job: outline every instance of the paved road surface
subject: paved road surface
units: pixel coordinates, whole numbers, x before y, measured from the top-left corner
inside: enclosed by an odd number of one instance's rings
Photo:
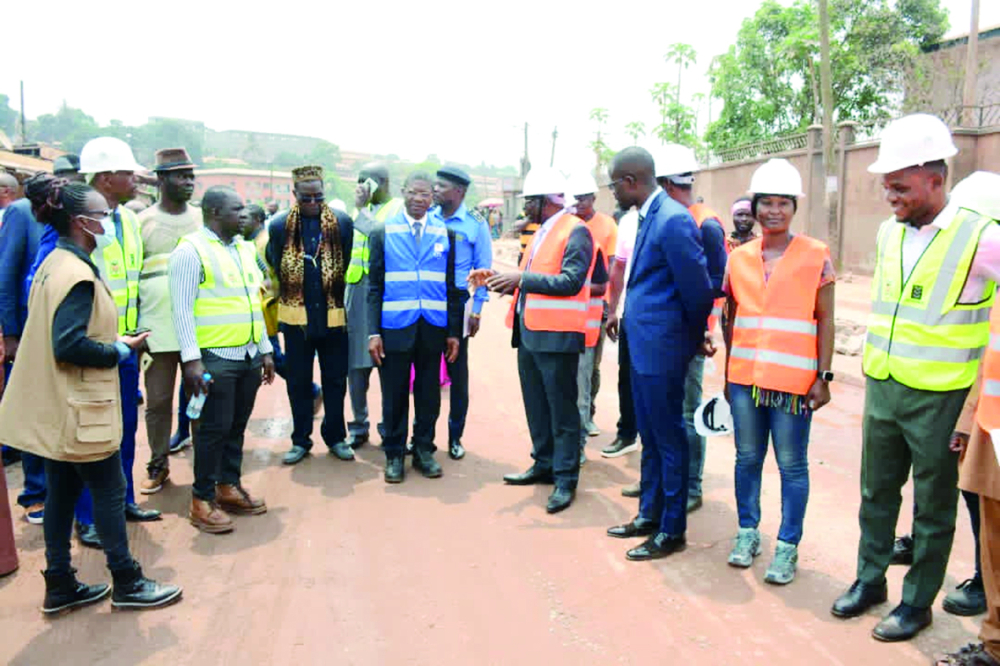
[[[623,557],[631,542],[606,538],[605,528],[634,516],[636,502],[619,496],[620,487],[637,479],[638,455],[612,461],[599,458],[596,450],[612,438],[617,415],[615,346],[607,346],[597,420],[603,435],[594,439],[575,505],[553,517],[543,511],[548,488],[505,487],[500,476],[528,466],[530,450],[510,336],[501,324],[507,302],[494,300],[486,308],[484,329],[472,345],[472,406],[465,443],[470,454],[458,464],[440,453],[445,477],[431,481],[411,472],[401,486],[388,486],[381,481],[383,458],[378,448],[364,447],[355,463],[344,463],[318,452],[292,469],[280,465],[291,428],[283,383],[261,390],[246,449],[244,483],[268,501],[267,515],[236,518],[236,532],[218,537],[197,532],[185,521],[192,477],[190,450],[172,458],[172,484],[145,504],[164,510],[164,522],[128,526],[134,553],[152,577],[184,586],[184,601],[167,609],[145,613],[113,612],[107,602],[49,622],[41,617],[43,550],[42,530],[19,520],[15,528],[23,566],[16,575],[0,580],[0,664],[58,664],[435,664],[545,664],[918,664],[974,638],[979,620],[954,618],[935,607],[935,625],[911,644],[883,645],[869,638],[870,630],[890,605],[847,623],[829,616],[829,604],[854,578],[857,528],[861,389],[836,385],[833,403],[814,420],[811,451],[812,491],[797,581],[782,589],[761,582],[774,546],[780,509],[779,478],[772,456],[766,466],[763,496],[765,553],[749,571],[731,569],[725,562],[736,527],[732,439],[710,439],[706,468],[706,503],[691,519],[686,552],[654,563],[630,563]],[[967,515],[962,508],[947,586],[951,588],[972,572],[973,553]],[[74,547],[75,563],[84,581],[108,581],[102,553]],[[890,572],[890,599],[898,602],[902,569]],[[147,456],[144,427],[140,427],[137,479]],[[9,470],[12,503],[21,484],[20,467]],[[911,496],[906,492],[902,525],[909,526]],[[708,390],[719,390],[718,373],[707,379]],[[377,389],[372,390],[374,413],[379,414]],[[447,428],[438,427],[439,446]]]

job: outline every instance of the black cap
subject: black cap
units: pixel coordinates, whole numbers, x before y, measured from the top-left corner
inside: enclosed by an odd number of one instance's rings
[[[80,168],[80,161],[78,156],[74,154],[68,154],[57,157],[53,164],[53,173],[57,174],[69,172],[72,173],[78,173]]]
[[[459,168],[454,166],[443,166],[436,173],[437,177],[445,179],[462,186],[468,186],[471,182],[471,178],[466,172]]]

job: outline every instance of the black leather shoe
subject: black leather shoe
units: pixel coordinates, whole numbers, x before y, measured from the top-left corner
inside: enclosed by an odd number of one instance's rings
[[[557,513],[566,509],[571,505],[575,497],[575,489],[557,486],[550,495],[547,502],[546,511],[551,514]]]
[[[111,588],[107,584],[93,585],[87,585],[80,582],[75,578],[76,569],[70,569],[68,573],[57,574],[42,572],[46,585],[46,592],[42,608],[43,613],[52,614],[89,604],[97,602],[107,596]]]
[[[643,537],[653,535],[658,530],[656,525],[653,521],[641,520],[638,516],[630,522],[622,525],[612,527],[607,530],[607,535],[616,538],[624,538]]]
[[[465,456],[466,452],[460,440],[456,438],[451,440],[449,444],[449,457],[455,460],[460,460]]]
[[[511,485],[554,484],[554,478],[551,470],[547,471],[537,469],[534,465],[526,471],[518,474],[508,474],[503,477],[504,482]]]
[[[128,522],[147,522],[158,521],[162,519],[161,512],[153,509],[145,510],[141,508],[135,503],[125,504],[125,517]]]
[[[942,603],[945,611],[951,614],[961,616],[973,616],[987,612],[987,602],[982,579],[977,576],[963,582],[947,595]]]
[[[673,537],[664,533],[656,533],[639,546],[626,552],[627,559],[633,561],[643,561],[664,558],[676,552],[682,551],[686,546],[686,540],[685,536]]]
[[[405,469],[403,457],[387,458],[384,474],[384,479],[386,483],[394,484],[403,482],[405,475]]]
[[[98,549],[102,549],[102,544],[95,526],[93,524],[89,525],[84,525],[77,522],[76,529],[77,538],[82,545],[91,548]]]
[[[414,449],[412,466],[427,478],[438,478],[442,476],[442,469],[440,465],[434,458],[432,452],[424,450],[420,450]]]
[[[365,433],[361,435],[349,435],[348,442],[351,448],[354,449],[360,448],[370,441],[369,433]]]
[[[333,446],[329,447],[330,453],[342,461],[354,461],[355,459],[353,448],[345,440],[334,444]]]
[[[293,445],[289,451],[285,453],[283,460],[283,464],[288,465],[294,465],[301,461],[308,453],[308,449],[298,445]]]
[[[914,547],[914,542],[912,536],[908,535],[904,535],[896,539],[894,542],[892,555],[890,561],[890,565],[911,565],[913,561]]]
[[[883,603],[887,600],[887,585],[885,581],[880,584],[871,585],[856,580],[849,589],[836,600],[831,608],[831,613],[835,616],[841,618],[854,618],[864,613],[871,607]]]
[[[895,642],[909,640],[918,634],[932,623],[932,612],[930,608],[917,608],[901,603],[873,629],[872,635],[875,639],[885,642]]]
[[[114,583],[112,598],[112,606],[117,608],[136,609],[146,609],[159,607],[172,603],[180,598],[182,591],[178,586],[161,584],[145,577],[138,563],[133,562],[132,567],[119,571],[112,571]]]

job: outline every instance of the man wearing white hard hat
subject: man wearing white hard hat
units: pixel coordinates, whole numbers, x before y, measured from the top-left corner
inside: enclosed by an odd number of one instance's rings
[[[887,600],[885,572],[892,556],[894,532],[901,502],[900,490],[912,469],[914,481],[913,562],[903,582],[902,601],[872,632],[879,641],[909,640],[932,623],[931,607],[943,582],[954,535],[958,494],[958,451],[949,444],[989,339],[989,319],[1000,274],[1000,228],[993,219],[948,196],[946,185],[948,170],[946,160],[958,153],[946,124],[932,115],[915,114],[893,121],[883,132],[877,160],[868,170],[880,175],[886,198],[896,214],[880,226],[876,246],[877,256],[863,365],[866,381],[861,479],[860,539],[856,582],[835,602],[831,610],[837,617],[854,617]]]
[[[599,288],[592,284],[592,306],[595,310],[593,319],[598,325],[597,335],[581,357],[578,373],[579,394],[578,403],[584,430],[584,443],[587,436],[596,436],[601,433],[593,421],[596,410],[596,399],[600,386],[600,363],[603,353],[603,345],[605,336],[604,323],[607,317],[607,286]],[[569,177],[566,184],[576,203],[574,207],[576,216],[587,225],[597,246],[605,272],[609,271],[611,258],[614,254],[617,243],[617,224],[613,218],[594,209],[597,190],[595,179],[587,172]],[[585,461],[584,444],[581,445],[581,464]]]
[[[725,233],[720,216],[703,203],[696,202],[693,195],[694,173],[701,169],[692,148],[676,144],[667,144],[660,150],[655,159],[657,182],[668,196],[688,209],[700,230],[710,279],[717,296],[708,324],[709,334],[713,330],[721,314],[721,308],[724,302],[721,289],[726,265]],[[693,418],[695,411],[701,403],[705,356],[697,353],[690,362],[685,380],[685,388],[683,412],[690,452],[687,511],[697,510],[702,504],[702,485],[706,440],[696,430]]]
[[[587,226],[569,212],[565,178],[556,169],[534,168],[525,178],[522,194],[528,219],[541,225],[530,240],[517,271],[499,274],[485,268],[469,275],[473,283],[485,278],[490,290],[515,295],[507,316],[507,325],[512,328],[512,344],[518,351],[518,367],[527,421],[532,442],[534,464],[525,473],[504,475],[504,481],[512,485],[555,484],[546,508],[550,514],[569,508],[574,498],[579,476],[579,460],[582,423],[577,407],[577,375],[580,356],[585,348],[591,279],[606,282],[602,264],[596,261],[597,248]]]

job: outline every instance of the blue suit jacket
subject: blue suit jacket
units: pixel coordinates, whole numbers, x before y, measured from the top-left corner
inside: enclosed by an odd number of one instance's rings
[[[662,192],[656,196],[639,227],[632,256],[633,263],[627,288],[624,320],[632,366],[638,374],[684,376],[688,364],[704,337],[707,318],[711,311],[714,292],[709,276],[701,234],[692,216],[684,207]]]
[[[26,199],[19,199],[4,210],[3,223],[0,227],[0,325],[5,336],[20,337],[27,314],[27,301],[24,288],[25,278],[35,260],[44,226],[37,222],[31,210],[30,202]]]

